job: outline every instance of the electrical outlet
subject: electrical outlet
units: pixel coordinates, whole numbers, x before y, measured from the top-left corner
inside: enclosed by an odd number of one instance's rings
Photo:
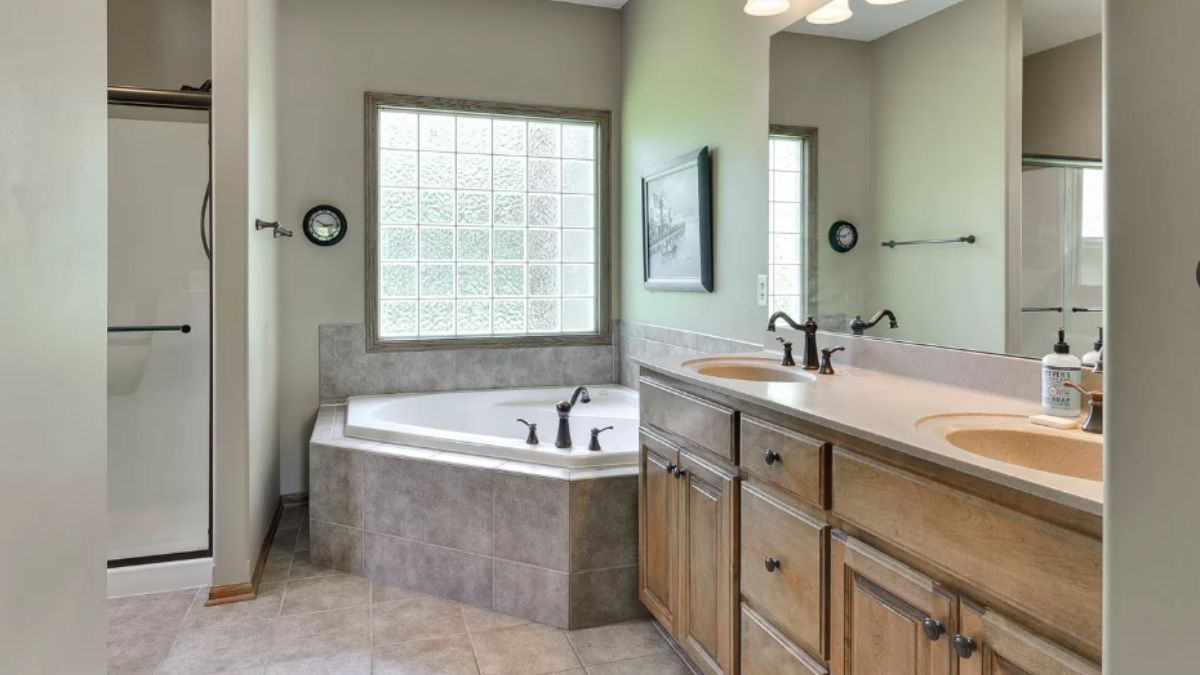
[[[766,307],[768,303],[768,279],[767,275],[757,275],[757,305],[761,307]]]

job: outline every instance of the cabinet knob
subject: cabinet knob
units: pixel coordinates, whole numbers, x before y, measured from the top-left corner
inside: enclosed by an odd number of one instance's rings
[[[673,470],[673,476],[678,479],[685,475],[686,471],[678,467]]]
[[[668,463],[665,467],[665,471],[670,474],[676,470],[677,466],[674,462]]]
[[[780,460],[780,455],[776,452],[769,449],[764,452],[764,460],[766,464],[771,465],[775,463]]]
[[[977,649],[977,643],[973,638],[959,634],[956,634],[953,639],[953,647],[958,656],[963,659],[968,659]]]
[[[768,573],[772,573],[777,570],[780,566],[780,561],[777,559],[769,556],[765,558],[764,563],[765,568]]]
[[[923,622],[923,631],[926,637],[932,641],[938,641],[945,631],[945,627],[942,621],[936,620],[931,617],[926,617]]]

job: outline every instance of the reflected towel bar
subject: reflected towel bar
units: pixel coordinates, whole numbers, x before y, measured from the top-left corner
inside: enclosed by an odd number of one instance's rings
[[[1056,307],[1024,307],[1020,310],[1023,312],[1050,312],[1063,313],[1063,307],[1058,306]]]
[[[892,240],[880,243],[882,247],[894,248],[898,246],[929,244],[938,244],[961,243],[974,244],[977,240],[974,235],[968,235],[963,237],[940,239],[926,239],[920,240],[898,241]]]
[[[147,332],[178,332],[186,334],[191,331],[191,326],[186,323],[181,325],[153,325],[131,326],[110,326],[107,330],[108,333]]]

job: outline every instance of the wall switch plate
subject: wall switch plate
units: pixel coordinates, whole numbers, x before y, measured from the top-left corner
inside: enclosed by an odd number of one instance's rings
[[[757,275],[757,305],[761,307],[766,307],[768,302],[768,279],[767,275]]]

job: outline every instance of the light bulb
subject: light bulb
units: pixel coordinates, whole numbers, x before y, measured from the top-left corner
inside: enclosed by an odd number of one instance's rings
[[[744,9],[745,13],[752,16],[760,16],[760,17],[777,15],[786,11],[790,8],[790,0],[747,0]]]
[[[853,12],[849,6],[849,0],[831,0],[829,3],[807,15],[806,20],[810,23],[820,25],[828,25],[840,23],[848,20],[853,16]]]

